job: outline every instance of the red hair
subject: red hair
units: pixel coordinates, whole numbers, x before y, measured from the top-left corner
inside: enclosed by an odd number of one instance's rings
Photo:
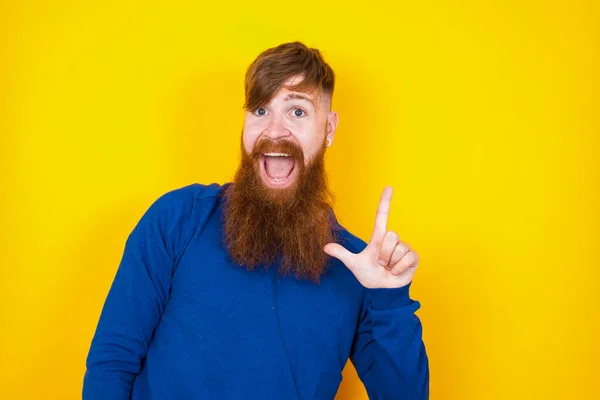
[[[305,78],[295,85],[285,86],[290,90],[311,93],[318,90],[332,98],[335,84],[335,75],[333,70],[325,61],[321,53],[318,49],[308,47],[299,41],[282,44],[264,51],[252,62],[245,75],[245,110],[252,111],[268,103],[276,92],[287,79],[300,74]]]

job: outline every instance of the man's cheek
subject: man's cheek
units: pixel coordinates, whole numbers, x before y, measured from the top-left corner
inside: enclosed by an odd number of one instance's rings
[[[246,154],[251,154],[254,148],[255,142],[255,140],[251,136],[246,134],[243,138],[243,144]]]

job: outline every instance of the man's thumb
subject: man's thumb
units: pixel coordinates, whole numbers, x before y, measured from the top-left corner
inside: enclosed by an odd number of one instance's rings
[[[352,261],[355,254],[350,252],[342,246],[336,243],[329,243],[324,246],[324,252],[331,256],[336,258],[343,262],[348,268],[352,268],[353,264]]]

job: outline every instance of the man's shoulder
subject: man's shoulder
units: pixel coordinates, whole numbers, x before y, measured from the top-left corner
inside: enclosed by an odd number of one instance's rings
[[[158,200],[162,200],[164,202],[172,202],[191,201],[206,198],[214,198],[219,196],[227,184],[222,185],[217,183],[204,184],[198,183],[193,183],[185,186],[179,187],[166,192],[160,196]]]
[[[358,253],[362,252],[367,245],[367,243],[359,237],[354,234],[347,229],[338,222],[335,223],[338,229],[338,243],[344,246],[350,251],[354,253]]]
[[[227,186],[227,183],[222,185],[217,183],[206,184],[196,183],[185,185],[165,192],[157,198],[154,201],[147,213],[156,217],[164,223],[183,222],[193,217],[199,212],[205,214],[201,211],[207,208],[212,209],[217,202],[218,197]]]

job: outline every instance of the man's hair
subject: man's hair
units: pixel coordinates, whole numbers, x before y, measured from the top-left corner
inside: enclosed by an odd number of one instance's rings
[[[334,71],[325,61],[320,51],[314,48],[310,48],[298,41],[282,44],[264,51],[256,58],[248,68],[245,78],[245,110],[252,111],[268,103],[279,88],[289,78],[296,75],[303,75],[304,79],[298,84],[285,87],[289,90],[310,93],[321,88],[321,94],[332,98],[334,89],[335,79]]]

